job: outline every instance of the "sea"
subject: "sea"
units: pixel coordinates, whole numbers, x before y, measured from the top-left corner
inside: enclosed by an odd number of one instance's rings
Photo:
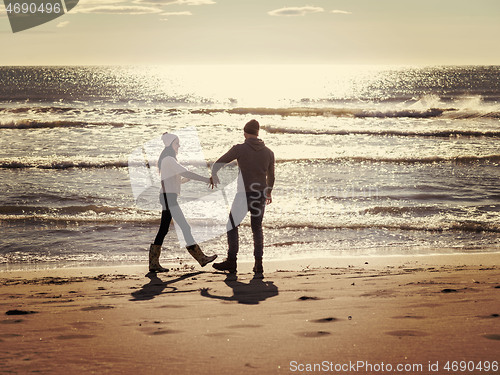
[[[500,66],[392,66],[268,65],[192,66],[120,66],[0,67],[0,270],[147,263],[148,249],[158,230],[161,212],[158,202],[159,181],[156,160],[161,150],[160,136],[166,131],[180,135],[179,162],[198,174],[209,176],[210,165],[234,145],[243,142],[243,124],[254,118],[261,124],[260,138],[273,150],[276,160],[276,182],[264,217],[265,259],[279,259],[347,256],[420,255],[500,252]],[[179,201],[204,251],[224,257],[228,246],[223,225],[228,215],[237,168],[229,164],[219,186],[213,190],[196,180],[183,184]],[[162,260],[188,264],[192,262],[174,225],[164,241]],[[251,259],[254,250],[248,216],[240,226],[240,259]]]

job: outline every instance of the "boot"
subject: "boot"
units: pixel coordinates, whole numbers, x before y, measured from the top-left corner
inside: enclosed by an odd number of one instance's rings
[[[236,258],[232,259],[233,258],[227,258],[225,261],[218,263],[213,264],[213,268],[220,271],[227,271],[231,273],[236,273],[237,271],[237,263]]]
[[[166,272],[169,270],[167,269],[162,267],[159,262],[159,258],[161,253],[161,245],[150,244],[149,255],[149,271],[152,272]]]
[[[208,256],[204,254],[198,244],[194,244],[194,245],[187,246],[186,248],[191,255],[192,255],[195,260],[197,260],[201,267],[203,267],[217,258],[217,255],[214,255]]]
[[[262,257],[257,257],[256,255],[255,259],[255,263],[253,268],[253,272],[256,274],[263,274],[263,270]]]

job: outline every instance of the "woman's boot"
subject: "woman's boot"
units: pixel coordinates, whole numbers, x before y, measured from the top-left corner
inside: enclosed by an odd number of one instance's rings
[[[192,255],[195,260],[197,260],[201,267],[203,267],[217,258],[217,255],[214,255],[208,256],[204,254],[198,244],[194,244],[194,245],[187,246],[186,248],[191,255]]]
[[[150,244],[149,255],[149,271],[152,272],[166,272],[169,270],[165,268],[164,268],[160,265],[159,260],[161,252],[161,245]]]

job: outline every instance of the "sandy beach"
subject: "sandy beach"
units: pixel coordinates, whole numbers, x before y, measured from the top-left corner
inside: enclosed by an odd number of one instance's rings
[[[1,272],[0,373],[87,374],[258,374],[323,373],[336,374],[359,373],[463,373],[497,373],[498,369],[483,370],[498,360],[500,333],[498,322],[500,311],[500,254],[486,254],[400,257],[362,257],[294,260],[266,263],[264,280],[252,279],[251,263],[240,263],[237,279],[189,264],[170,264],[171,270],[168,274],[146,275],[146,266],[104,267]],[[452,366],[482,366],[482,371],[451,371]]]

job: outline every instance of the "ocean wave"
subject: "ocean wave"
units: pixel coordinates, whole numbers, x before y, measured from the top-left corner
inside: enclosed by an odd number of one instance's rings
[[[135,223],[153,224],[158,222],[158,216],[156,212],[152,216],[151,212],[133,208],[122,207],[102,206],[93,204],[91,205],[75,205],[58,207],[36,206],[12,206],[10,205],[0,206],[0,222],[32,222],[76,224],[81,223],[94,223],[117,224],[128,222]]]
[[[276,163],[282,164],[283,163],[329,163],[346,162],[369,163],[384,163],[407,164],[424,164],[443,163],[464,164],[487,163],[497,164],[500,163],[500,155],[488,155],[484,156],[466,156],[444,157],[433,156],[431,157],[397,157],[393,158],[377,157],[353,157],[323,158],[296,159],[294,158],[277,160]]]
[[[35,225],[39,223],[55,225],[63,224],[64,225],[78,225],[87,223],[91,224],[120,225],[127,223],[135,223],[139,225],[143,224],[146,225],[157,225],[159,222],[159,217],[154,218],[152,217],[145,218],[141,217],[130,217],[126,215],[90,215],[85,217],[79,216],[64,215],[58,216],[38,214],[34,215],[0,215],[0,223],[27,223]]]
[[[225,110],[229,114],[251,115],[266,116],[270,115],[287,117],[290,116],[310,116],[333,117],[370,118],[418,118],[423,119],[443,117],[449,119],[462,119],[481,118],[500,119],[500,111],[487,108],[481,109],[439,108],[409,109],[392,109],[388,108],[384,109],[342,108],[318,108],[304,107],[282,108],[273,108],[260,107],[256,108],[237,108]],[[206,113],[216,113],[224,110],[206,110]]]
[[[15,120],[0,122],[0,129],[32,129],[55,128],[86,127],[93,126],[105,126],[122,127],[129,124],[118,122],[107,122],[99,123],[95,122],[75,121],[66,120],[48,121],[44,121],[24,119]]]
[[[39,225],[70,226],[87,225],[121,226],[128,224],[150,227],[156,227],[159,222],[159,212],[134,210],[130,208],[79,206],[60,208],[43,208],[29,207],[34,212],[25,212],[4,206],[0,210],[0,225],[18,224]],[[411,222],[407,220],[387,223],[371,222],[368,218],[367,222],[322,224],[306,223],[268,223],[263,226],[269,230],[279,230],[290,229],[311,231],[338,230],[383,230],[406,231],[435,232],[441,233],[450,232],[479,233],[500,233],[500,225],[495,222],[485,222],[469,220],[465,221],[441,222]],[[241,223],[245,227],[249,227],[251,223]],[[283,246],[288,244],[283,242]]]
[[[441,109],[435,108],[420,110],[413,110],[409,109],[401,110],[386,110],[382,111],[376,110],[348,108],[317,108],[303,107],[281,108],[270,108],[260,107],[258,108],[236,108],[227,110],[229,114],[252,115],[259,115],[263,116],[267,115],[290,116],[311,116],[334,117],[343,117],[366,118],[372,117],[383,118],[389,117],[394,118],[402,117],[423,118],[429,118],[441,116],[446,111],[451,109]]]
[[[378,206],[362,210],[359,214],[366,215],[379,215],[402,216],[416,215],[418,216],[434,214],[440,213],[443,209],[439,207],[433,206],[420,206],[410,207],[382,206]]]
[[[48,107],[33,106],[29,107],[0,107],[0,113],[11,113],[15,114],[24,113],[34,113],[38,114],[43,113],[66,113],[70,112],[81,111],[83,108],[70,107],[50,106]]]
[[[88,169],[111,168],[124,168],[128,167],[128,161],[80,161],[76,160],[56,161],[43,160],[37,161],[26,161],[8,160],[6,161],[0,161],[0,169],[26,169],[30,168],[47,169],[70,169],[75,168]]]
[[[7,215],[23,215],[32,214],[75,215],[84,213],[97,214],[129,213],[133,212],[130,208],[92,205],[76,205],[56,207],[38,206],[28,206],[6,205],[4,206],[0,206],[0,214]]]
[[[462,164],[466,165],[479,163],[488,164],[496,164],[500,163],[500,155],[488,155],[484,156],[470,156],[440,157],[436,156],[430,157],[395,157],[395,158],[355,156],[349,157],[344,156],[336,158],[285,158],[276,160],[277,164],[295,163],[316,164],[331,164],[343,162],[362,163],[382,163],[405,164],[428,164],[441,163]],[[56,170],[73,169],[97,169],[120,168],[129,168],[129,162],[125,160],[98,160],[94,161],[90,160],[42,160],[29,161],[19,160],[0,160],[0,169],[31,169],[29,168]],[[205,163],[200,164],[205,166]]]
[[[385,230],[421,231],[428,232],[446,232],[493,233],[500,233],[500,228],[499,224],[475,222],[453,222],[455,223],[432,224],[424,225],[426,224],[390,223],[386,224],[364,223],[322,225],[317,225],[308,223],[300,224],[265,224],[264,227],[271,229],[296,229],[319,230],[341,230],[345,229],[352,230],[380,229]]]
[[[268,133],[279,134],[290,134],[313,135],[362,135],[385,136],[398,136],[402,137],[406,136],[411,137],[442,137],[446,138],[453,137],[500,137],[500,131],[483,131],[461,130],[453,130],[417,131],[381,130],[319,130],[295,129],[283,127],[279,127],[267,125],[264,125],[260,127]]]

